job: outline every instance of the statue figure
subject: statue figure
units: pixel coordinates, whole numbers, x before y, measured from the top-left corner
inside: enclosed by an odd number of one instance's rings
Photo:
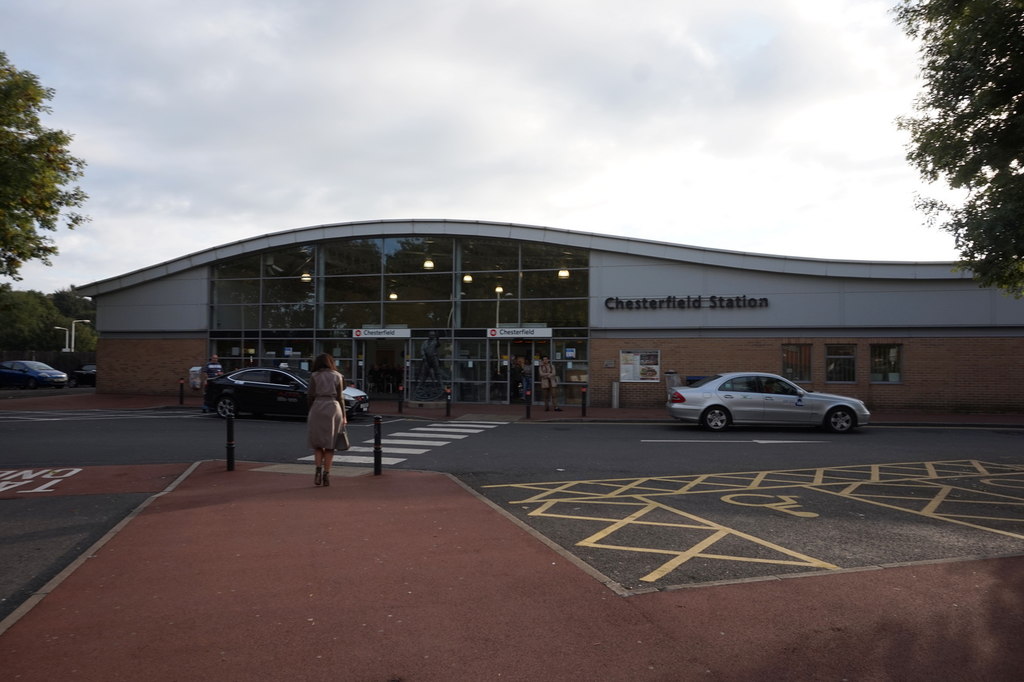
[[[440,381],[438,352],[439,348],[439,342],[435,332],[430,332],[428,337],[421,346],[421,353],[422,361],[418,375],[418,381],[422,382],[429,380]]]
[[[435,332],[430,332],[428,338],[421,344],[421,363],[418,371],[416,388],[413,394],[414,399],[424,401],[436,400],[444,396],[444,389],[441,383],[442,379],[439,361],[439,349],[440,343]]]

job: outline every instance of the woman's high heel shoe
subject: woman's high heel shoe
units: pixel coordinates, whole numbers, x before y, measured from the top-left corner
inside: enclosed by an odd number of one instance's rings
[[[323,472],[322,467],[316,467],[315,471],[314,480],[314,484],[319,487],[323,481]]]
[[[323,486],[329,486],[330,484],[329,473],[328,471],[324,471],[322,475],[322,482]]]

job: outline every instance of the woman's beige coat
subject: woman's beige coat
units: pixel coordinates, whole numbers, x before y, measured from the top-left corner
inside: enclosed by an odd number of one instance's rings
[[[307,399],[310,405],[307,420],[307,428],[308,446],[313,449],[334,449],[336,436],[340,431],[345,422],[342,393],[344,384],[343,376],[337,372],[329,370],[320,370],[312,374],[307,393]]]

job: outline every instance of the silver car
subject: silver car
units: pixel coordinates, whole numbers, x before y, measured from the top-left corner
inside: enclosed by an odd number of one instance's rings
[[[852,398],[806,390],[777,375],[759,372],[733,372],[706,377],[690,385],[671,388],[666,406],[670,416],[683,422],[699,424],[710,431],[721,431],[731,424],[746,425],[819,426],[836,433],[846,432],[869,423],[870,413],[862,401]]]

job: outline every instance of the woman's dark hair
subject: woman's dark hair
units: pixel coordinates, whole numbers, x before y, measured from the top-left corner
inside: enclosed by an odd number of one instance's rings
[[[328,353],[322,353],[314,359],[311,371],[314,372],[325,369],[333,371],[337,371],[336,364],[332,356]]]

